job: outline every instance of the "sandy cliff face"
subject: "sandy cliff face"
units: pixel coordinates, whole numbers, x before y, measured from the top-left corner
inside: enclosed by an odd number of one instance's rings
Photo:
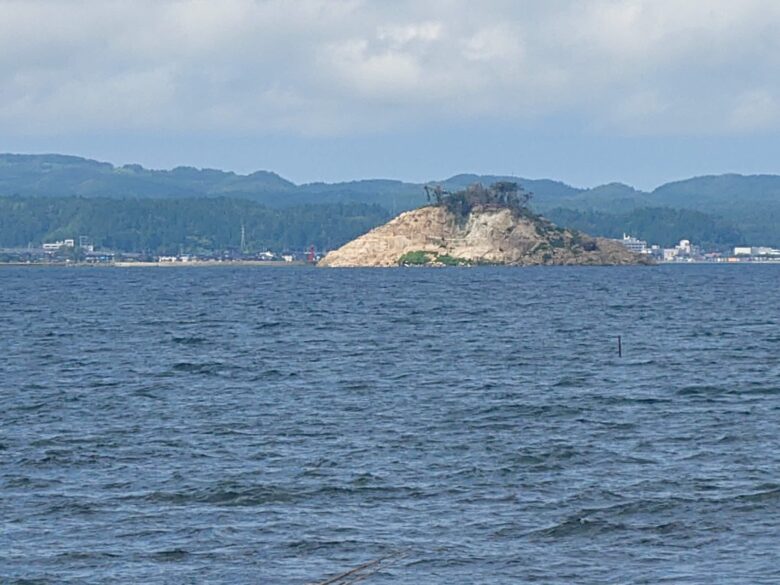
[[[594,238],[556,227],[544,219],[532,216],[518,217],[508,209],[483,208],[474,210],[460,221],[443,207],[431,206],[403,213],[394,219],[330,253],[319,263],[322,267],[372,267],[397,266],[405,254],[425,251],[433,264],[440,255],[468,263],[502,264],[506,265],[573,264],[610,265],[647,263],[646,259],[625,249],[620,243],[602,238]]]

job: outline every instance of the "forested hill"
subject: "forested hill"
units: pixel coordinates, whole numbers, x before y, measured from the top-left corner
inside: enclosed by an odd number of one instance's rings
[[[554,223],[605,237],[617,239],[628,233],[638,235],[649,242],[667,247],[675,245],[682,239],[689,239],[708,249],[726,249],[749,242],[749,236],[730,220],[696,211],[685,209],[659,208],[647,207],[613,214],[601,211],[583,211],[559,208],[548,211],[545,215]]]
[[[245,233],[245,246],[248,251],[273,251],[300,250],[313,245],[319,250],[336,248],[389,219],[389,212],[380,206],[360,203],[342,203],[271,208],[247,200],[222,198],[150,199],[123,199],[68,197],[37,198],[0,197],[0,248],[38,246],[43,242],[86,236],[99,247],[129,252],[148,252],[154,254],[197,253],[223,251],[240,247],[242,225]]]
[[[58,154],[41,155],[0,154],[0,196],[73,196],[127,198],[235,197],[248,199],[275,207],[315,203],[347,202],[378,203],[394,212],[416,207],[424,202],[423,184],[381,179],[373,179],[336,183],[313,183],[297,185],[270,171],[259,171],[245,175],[220,170],[179,167],[169,170],[151,170],[138,165],[115,166],[109,163]],[[725,175],[698,177],[665,184],[648,193],[620,183],[612,183],[591,188],[577,188],[559,181],[506,176],[463,174],[444,179],[431,179],[449,190],[458,190],[476,182],[488,184],[503,180],[516,182],[534,194],[534,204],[541,210],[557,207],[611,211],[625,211],[641,207],[676,207],[711,212],[753,203],[780,204],[780,175]]]
[[[463,174],[437,181],[445,189],[455,191],[475,182],[489,184],[505,180],[515,182],[534,194],[531,204],[535,210],[574,227],[590,226],[592,235],[613,236],[626,232],[658,243],[667,243],[670,238],[695,237],[692,233],[703,230],[709,241],[725,247],[745,242],[755,245],[780,245],[780,175],[743,176],[734,174],[700,177],[665,184],[648,193],[621,183],[613,183],[585,189],[548,179],[530,179],[504,176]],[[262,205],[266,213],[291,207],[300,210],[309,205],[364,204],[381,206],[383,213],[395,214],[425,204],[423,184],[381,179],[372,179],[338,183],[314,183],[297,185],[270,171],[260,171],[246,175],[218,170],[181,167],[170,170],[151,170],[138,165],[118,166],[73,156],[0,154],[0,196],[60,198],[71,196],[84,198],[176,200],[208,198],[246,200]],[[663,235],[663,242],[655,238]]]

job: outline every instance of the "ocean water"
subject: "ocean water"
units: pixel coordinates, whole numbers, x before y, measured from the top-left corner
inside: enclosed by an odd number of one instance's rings
[[[298,268],[66,269],[2,268],[0,276],[0,583],[251,583],[312,584],[375,560],[360,576],[364,584],[482,583],[780,583],[780,266],[665,266],[600,268],[329,270]]]

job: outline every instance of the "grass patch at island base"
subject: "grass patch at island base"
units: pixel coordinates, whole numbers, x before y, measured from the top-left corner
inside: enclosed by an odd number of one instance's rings
[[[421,266],[428,265],[431,261],[433,254],[422,251],[412,251],[404,254],[400,257],[398,263],[402,266]]]
[[[437,254],[432,252],[420,251],[413,251],[403,254],[398,261],[399,266],[470,266],[475,263],[470,260],[456,257],[446,254]]]

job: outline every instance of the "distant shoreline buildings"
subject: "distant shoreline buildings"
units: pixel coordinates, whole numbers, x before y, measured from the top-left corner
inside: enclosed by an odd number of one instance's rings
[[[704,262],[713,263],[723,262],[728,263],[751,262],[780,262],[780,249],[768,247],[738,246],[733,249],[733,254],[725,254],[721,252],[704,252],[699,246],[695,245],[688,239],[683,239],[672,248],[662,248],[657,245],[648,245],[648,242],[624,233],[622,239],[617,240],[629,250],[636,253],[648,255],[658,262],[665,263],[700,263]]]
[[[734,247],[734,257],[757,257],[780,258],[780,249],[777,249],[769,247]]]
[[[40,243],[37,247],[30,243],[26,248],[0,248],[0,264],[120,264],[196,265],[202,263],[240,263],[244,262],[264,264],[313,264],[323,256],[322,252],[318,253],[311,247],[301,250],[286,250],[280,253],[270,251],[254,252],[231,250],[209,253],[197,253],[161,254],[117,251],[97,248],[87,236]],[[673,247],[665,248],[624,232],[621,239],[615,239],[631,252],[648,256],[659,263],[780,263],[780,249],[766,246],[736,246],[729,252],[705,250],[688,239],[682,239]]]
[[[66,240],[51,242],[47,242],[42,244],[42,250],[49,252],[58,251],[64,248],[75,248],[75,239],[64,239]]]
[[[322,256],[312,245],[305,249],[285,250],[279,253],[268,250],[251,252],[244,250],[231,249],[214,252],[186,253],[181,251],[177,254],[164,254],[145,252],[131,252],[106,249],[97,249],[90,237],[82,235],[78,237],[40,243],[36,245],[31,243],[26,247],[0,248],[0,264],[27,265],[156,265],[162,266],[234,264],[283,265],[313,264]]]

